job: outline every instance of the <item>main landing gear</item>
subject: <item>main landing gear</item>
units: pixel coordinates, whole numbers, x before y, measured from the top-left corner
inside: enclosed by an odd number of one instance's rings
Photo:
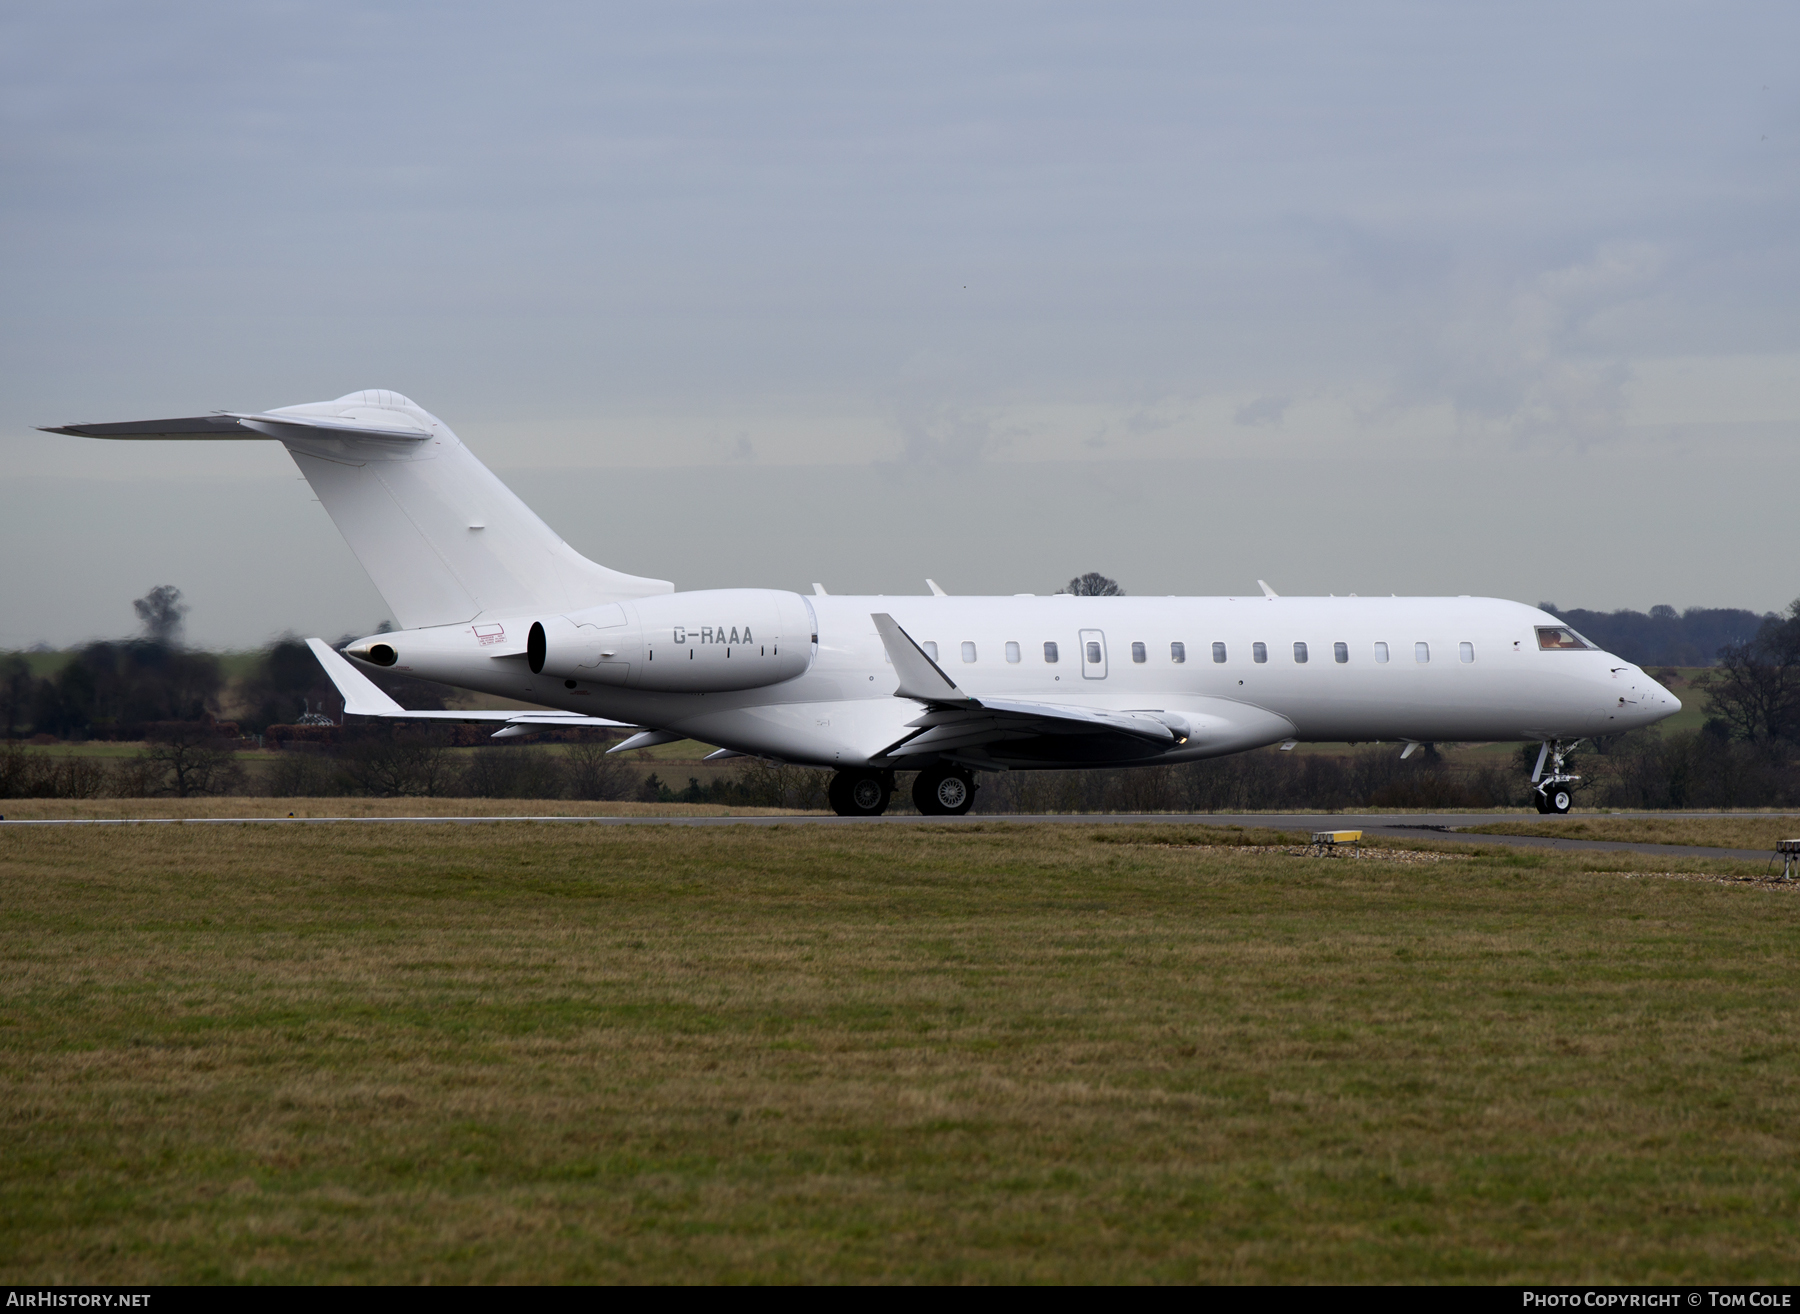
[[[870,817],[881,815],[889,805],[895,782],[893,771],[839,770],[828,785],[828,801],[839,816]],[[920,813],[927,816],[963,815],[969,811],[977,788],[971,774],[963,768],[939,765],[926,768],[919,773],[913,785],[912,798]]]
[[[893,772],[859,771],[840,770],[833,777],[828,787],[828,799],[834,811],[840,816],[857,817],[879,816],[886,810],[892,795],[894,781]]]
[[[938,765],[922,770],[915,780],[912,791],[913,800],[921,814],[929,816],[962,815],[968,812],[973,802],[976,788],[971,774],[962,768]]]
[[[1566,755],[1579,741],[1550,740],[1543,743],[1531,777],[1535,803],[1540,814],[1566,815],[1572,809],[1574,784],[1581,778],[1566,771]],[[1547,761],[1550,769],[1545,771]]]

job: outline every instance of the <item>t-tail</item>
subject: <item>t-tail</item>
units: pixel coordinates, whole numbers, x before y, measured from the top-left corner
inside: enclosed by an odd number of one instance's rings
[[[274,439],[285,446],[403,629],[467,623],[486,617],[559,614],[604,603],[671,593],[671,582],[623,574],[589,560],[572,549],[467,449],[446,424],[399,393],[372,389],[321,402],[258,413],[222,413],[190,418],[54,427],[49,432],[110,439]]]

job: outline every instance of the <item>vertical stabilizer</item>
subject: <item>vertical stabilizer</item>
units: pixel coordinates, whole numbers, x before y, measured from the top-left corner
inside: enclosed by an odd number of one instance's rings
[[[399,393],[372,389],[337,399],[255,414],[221,413],[182,419],[57,427],[53,432],[114,439],[279,439],[286,447],[400,624],[408,629],[470,622],[480,617],[556,614],[604,603],[673,592],[672,583],[615,572],[576,553],[478,460],[442,422]]]
[[[468,450],[445,424],[398,393],[366,390],[326,403],[270,411],[266,417],[404,628],[469,622],[477,618],[565,612],[606,602],[672,592],[672,583],[619,573],[586,559],[569,546]],[[306,426],[314,418],[386,428],[412,424],[424,432],[416,441],[367,436]],[[279,423],[290,416],[299,426]]]

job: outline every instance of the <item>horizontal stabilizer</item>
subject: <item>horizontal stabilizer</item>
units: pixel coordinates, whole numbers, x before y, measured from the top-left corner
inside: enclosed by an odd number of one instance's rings
[[[345,714],[375,716],[388,716],[406,711],[401,706],[322,640],[316,637],[306,640],[309,647],[344,700]]]
[[[351,418],[270,413],[239,413],[221,412],[207,416],[145,421],[42,427],[42,431],[94,438],[150,440],[167,439],[206,440],[250,440],[300,437],[311,431],[330,437],[356,437],[419,442],[431,436],[426,428],[392,421],[364,422]]]
[[[283,444],[403,629],[565,613],[604,603],[671,593],[671,582],[624,574],[587,559],[561,539],[465,447],[447,425],[400,393],[365,389],[336,399],[252,413],[228,412],[171,419],[59,426],[49,432],[101,439],[274,439]]]
[[[306,642],[343,698],[345,714],[408,721],[435,720],[463,723],[501,722],[507,729],[495,737],[506,737],[552,727],[591,729],[635,729],[635,725],[559,710],[445,710],[417,711],[405,709],[320,639],[313,637]]]

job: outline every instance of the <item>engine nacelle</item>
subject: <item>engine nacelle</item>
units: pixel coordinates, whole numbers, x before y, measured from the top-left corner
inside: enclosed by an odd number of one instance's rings
[[[719,692],[759,688],[797,677],[811,666],[817,627],[809,603],[799,594],[777,590],[735,589],[685,592],[599,606],[534,622],[528,632],[527,659],[533,673],[579,682],[666,692]]]

